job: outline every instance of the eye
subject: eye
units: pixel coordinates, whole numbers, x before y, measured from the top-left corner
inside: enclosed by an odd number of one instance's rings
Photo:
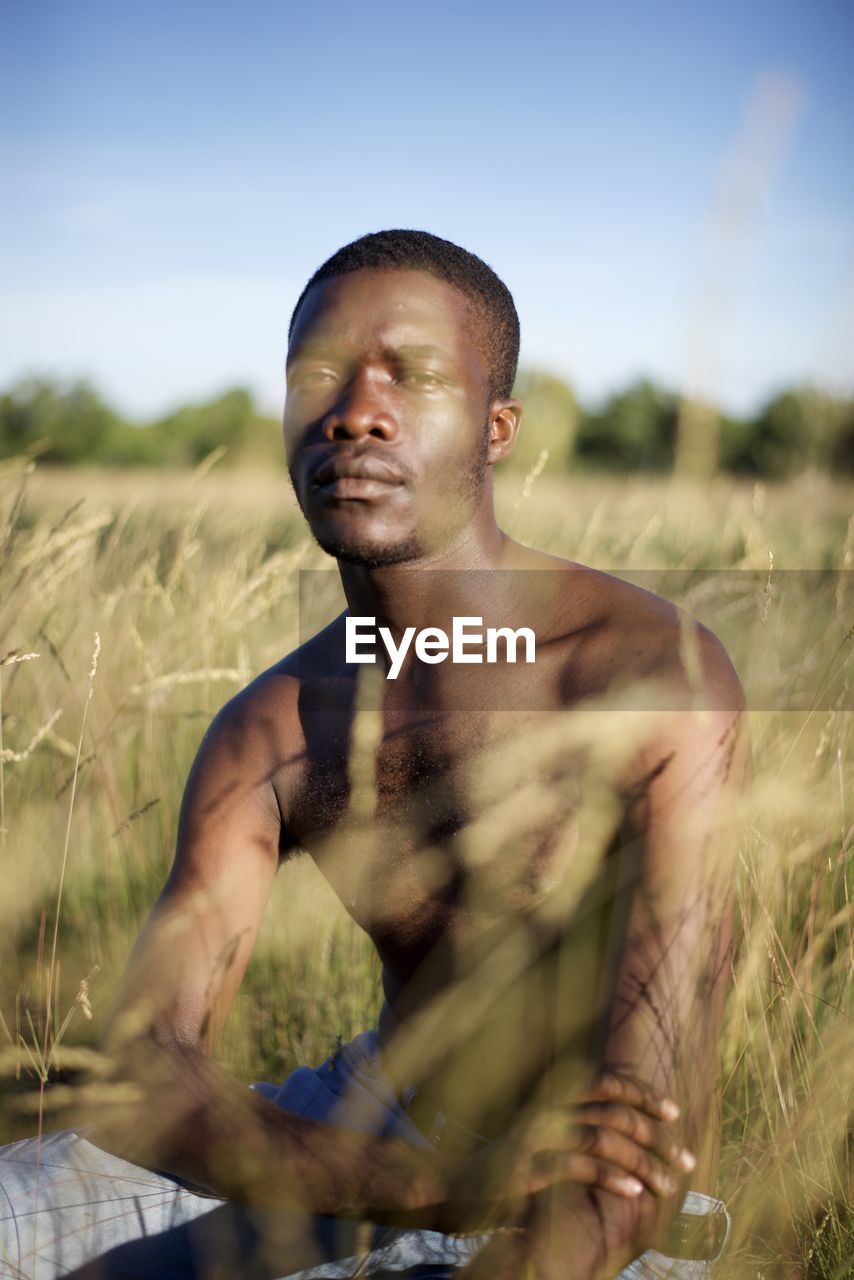
[[[398,376],[399,381],[419,389],[430,390],[436,389],[443,385],[444,380],[436,373],[424,370],[402,370]]]
[[[288,384],[293,387],[301,389],[323,388],[333,382],[337,376],[333,370],[325,367],[317,367],[313,368],[299,368],[288,374]]]

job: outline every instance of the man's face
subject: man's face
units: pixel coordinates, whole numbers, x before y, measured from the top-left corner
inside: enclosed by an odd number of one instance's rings
[[[283,431],[290,473],[298,501],[320,546],[344,561],[373,565],[401,563],[439,550],[471,521],[483,498],[486,473],[489,368],[477,341],[476,321],[462,292],[424,272],[406,269],[360,270],[319,284],[304,298],[289,346]]]

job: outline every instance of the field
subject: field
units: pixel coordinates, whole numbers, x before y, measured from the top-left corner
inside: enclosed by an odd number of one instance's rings
[[[13,461],[0,472],[0,827],[0,1015],[4,1141],[52,1123],[50,1078],[76,1064],[80,1047],[94,1045],[132,942],[170,866],[183,780],[209,718],[232,693],[294,645],[299,633],[299,571],[331,565],[307,538],[285,476],[201,469],[192,475],[41,471]],[[810,473],[782,488],[717,481],[700,489],[650,478],[506,480],[498,495],[505,528],[523,541],[679,594],[727,643],[747,692],[756,777],[739,850],[738,933],[723,1048],[723,1144],[720,1191],[734,1213],[735,1235],[724,1278],[845,1277],[854,1273],[854,1181],[850,1109],[854,1076],[851,988],[854,945],[850,655],[854,630],[854,585],[837,571],[854,567],[851,491]],[[241,1079],[281,1079],[294,1064],[320,1061],[335,1043],[374,1023],[378,1006],[377,968],[368,945],[306,858],[281,871],[260,942],[217,1053]]]

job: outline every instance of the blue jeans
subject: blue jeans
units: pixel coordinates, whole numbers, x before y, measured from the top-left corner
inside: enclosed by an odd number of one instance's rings
[[[289,1211],[249,1209],[194,1192],[171,1178],[134,1166],[94,1146],[82,1135],[68,1130],[0,1148],[0,1277],[19,1280],[201,1280],[210,1275],[255,1280],[339,1280],[356,1275],[416,1280],[447,1280],[480,1249],[490,1236],[455,1236],[427,1230],[388,1228]],[[382,1068],[376,1033],[368,1031],[338,1051],[317,1069],[299,1068],[280,1086],[260,1084],[253,1087],[276,1104],[305,1117],[347,1128],[403,1138],[416,1146],[431,1145],[408,1117]],[[712,1274],[710,1262],[673,1260],[650,1250],[623,1270],[618,1280],[704,1280]],[[723,1208],[720,1202],[690,1192],[683,1209],[697,1214]]]

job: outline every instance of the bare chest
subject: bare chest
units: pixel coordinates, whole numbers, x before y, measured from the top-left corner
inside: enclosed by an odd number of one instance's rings
[[[290,789],[291,831],[309,852],[352,916],[372,935],[381,951],[414,965],[438,940],[455,947],[506,915],[526,911],[555,886],[571,862],[577,839],[579,769],[565,758],[559,766],[544,767],[535,750],[536,725],[485,714],[437,720],[392,730],[360,752],[350,746],[352,735],[332,735],[302,761]]]

